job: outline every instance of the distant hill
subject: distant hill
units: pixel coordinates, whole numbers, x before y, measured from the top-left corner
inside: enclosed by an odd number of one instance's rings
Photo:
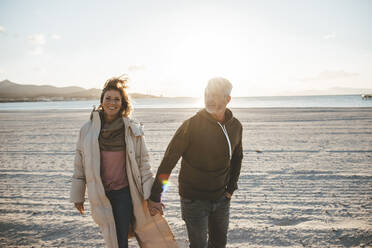
[[[12,82],[8,80],[0,81],[0,102],[27,101],[34,101],[77,100],[92,100],[99,99],[101,92],[101,90],[93,88],[91,89],[86,89],[79,87],[74,86],[70,87],[58,87],[47,85],[27,85],[19,84]],[[134,93],[130,95],[133,98],[153,98],[157,96],[147,95],[138,93]]]

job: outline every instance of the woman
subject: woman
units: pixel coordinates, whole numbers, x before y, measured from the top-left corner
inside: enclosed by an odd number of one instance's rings
[[[144,139],[142,126],[130,119],[131,107],[128,95],[125,90],[127,79],[113,78],[106,81],[100,100],[101,105],[92,111],[90,120],[81,128],[77,144],[72,181],[70,201],[74,203],[76,208],[83,214],[84,210],[85,190],[88,189],[88,196],[94,221],[98,224],[102,233],[107,247],[128,247],[128,235],[132,236],[129,230],[133,230],[138,242],[141,247],[178,247],[165,219],[160,215],[151,216],[147,208],[147,200],[150,195],[151,188],[154,180],[149,162],[149,156]]]

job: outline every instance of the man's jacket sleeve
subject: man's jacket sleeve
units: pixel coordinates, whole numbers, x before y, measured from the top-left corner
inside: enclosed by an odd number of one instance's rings
[[[226,191],[232,195],[234,191],[238,188],[237,183],[239,178],[243,156],[242,141],[242,127],[240,130],[240,141],[236,147],[233,152],[233,155],[231,160],[230,177],[227,187]]]
[[[183,154],[187,148],[189,143],[190,129],[190,120],[186,120],[178,129],[174,135],[168,146],[166,150],[162,161],[158,169],[154,183],[152,188],[151,193],[150,199],[155,202],[160,202],[161,196],[162,191],[163,193],[163,186],[166,182],[170,176],[171,172],[176,165],[179,159]]]

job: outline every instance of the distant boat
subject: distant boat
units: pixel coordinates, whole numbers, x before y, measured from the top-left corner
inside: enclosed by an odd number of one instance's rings
[[[372,99],[372,94],[362,94],[361,96],[363,100],[367,100]]]

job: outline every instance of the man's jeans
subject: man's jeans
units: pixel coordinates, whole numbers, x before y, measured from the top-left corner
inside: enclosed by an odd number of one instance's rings
[[[117,236],[119,248],[128,248],[128,238],[129,226],[132,216],[133,210],[131,198],[129,190],[129,186],[119,190],[113,190],[105,193],[110,201],[112,208],[114,217]]]
[[[181,205],[182,217],[186,224],[190,244],[190,248],[218,248],[226,247],[227,239],[227,233],[229,222],[229,217],[230,199],[223,195],[221,198],[215,201],[205,200],[194,200],[183,198],[181,196]],[[207,242],[207,236],[209,237]]]

